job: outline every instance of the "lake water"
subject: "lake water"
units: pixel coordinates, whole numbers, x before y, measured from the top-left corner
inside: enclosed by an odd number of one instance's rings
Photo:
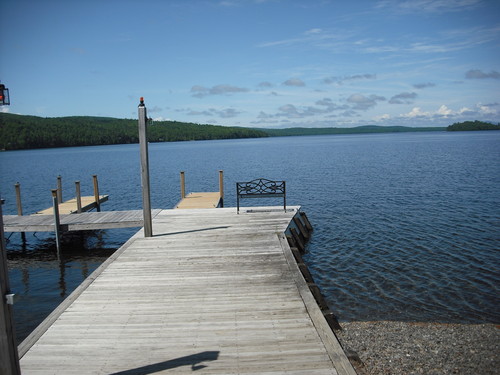
[[[316,136],[150,144],[150,163],[153,208],[172,208],[179,200],[179,171],[186,171],[186,191],[218,191],[218,170],[224,170],[225,206],[236,206],[235,183],[261,177],[287,181],[287,202],[291,205],[301,205],[315,228],[305,259],[333,311],[343,320],[390,320],[460,322],[465,323],[488,322],[499,323],[500,247],[500,132],[419,133]],[[102,206],[104,210],[141,209],[141,195],[138,145],[107,146],[0,152],[1,172],[0,191],[6,202],[3,208],[4,214],[16,214],[14,184],[21,182],[24,214],[51,206],[50,189],[55,188],[57,175],[63,176],[63,194],[66,199],[74,196],[74,180],[81,180],[83,195],[93,195],[92,174],[98,174],[101,194],[109,194],[111,199]],[[23,249],[19,233],[7,234],[11,287],[20,297],[14,308],[19,342],[110,254],[138,229],[95,231],[87,236],[76,236],[58,261],[52,234],[27,234],[27,246]],[[256,204],[280,204],[279,200],[256,200]]]

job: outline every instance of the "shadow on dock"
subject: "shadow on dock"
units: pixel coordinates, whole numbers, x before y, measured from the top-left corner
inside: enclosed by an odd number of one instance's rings
[[[207,351],[166,361],[128,370],[117,372],[110,375],[124,375],[151,374],[157,372],[175,368],[185,366],[191,365],[191,370],[194,371],[202,369],[208,366],[199,363],[207,361],[213,361],[217,360],[220,352],[218,351]]]
[[[230,227],[228,226],[217,226],[219,227],[214,227],[198,229],[185,231],[173,232],[158,234],[153,235],[153,237],[159,237],[173,235],[185,234],[199,232],[215,230],[220,229],[226,229]]]

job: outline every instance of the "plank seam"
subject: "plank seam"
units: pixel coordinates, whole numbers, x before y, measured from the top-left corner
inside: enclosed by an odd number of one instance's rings
[[[42,321],[35,329],[18,347],[19,359],[21,359],[28,351],[42,336],[71,304],[93,283],[108,266],[112,263],[129,247],[135,242],[142,230],[142,229],[135,234],[119,249],[114,253],[105,261],[79,285],[66,299],[62,301],[57,308]]]

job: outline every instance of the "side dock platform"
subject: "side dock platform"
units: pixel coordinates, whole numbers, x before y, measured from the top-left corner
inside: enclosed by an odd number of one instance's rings
[[[356,374],[324,317],[299,269],[285,235],[287,229],[301,208],[294,206],[284,211],[282,207],[264,207],[236,212],[236,208],[174,210],[161,210],[153,218],[153,237],[145,238],[142,229],[122,246],[76,289],[19,347],[20,364],[23,375],[36,374],[190,374],[194,371],[200,374]]]

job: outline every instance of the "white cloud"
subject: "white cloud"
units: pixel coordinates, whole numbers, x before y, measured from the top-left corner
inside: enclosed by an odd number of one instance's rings
[[[445,105],[441,105],[439,109],[437,110],[437,114],[440,115],[444,116],[448,116],[453,114],[453,111],[450,109]]]
[[[283,81],[283,85],[288,86],[302,87],[306,85],[305,84],[301,79],[296,78],[292,78],[290,79],[289,79],[284,82]]]
[[[456,111],[443,104],[437,110],[429,112],[423,110],[419,107],[415,107],[409,112],[405,114],[401,114],[399,118],[416,119],[426,119],[426,121],[438,121],[444,119],[460,121],[471,120],[476,120],[492,121],[500,115],[500,103],[492,103],[490,104],[477,104],[475,109],[473,108],[463,107]]]
[[[228,109],[219,110],[215,112],[219,117],[224,118],[232,118],[237,116],[243,112],[241,112],[236,110],[232,108],[226,108]]]
[[[496,71],[492,71],[488,73],[485,73],[480,70],[476,69],[474,70],[470,70],[466,72],[465,77],[465,78],[470,79],[485,79],[489,78],[494,79],[500,79],[500,73]]]
[[[259,82],[258,87],[263,88],[268,88],[273,87],[272,83],[265,81],[260,83]]]
[[[151,108],[149,107],[147,108],[147,112],[150,113],[161,112],[163,109],[162,108],[155,105],[155,106]]]
[[[188,112],[187,111],[187,115],[194,116],[201,116],[199,115],[208,116],[213,116],[213,114],[212,112],[207,110],[203,111],[200,111],[192,110]]]
[[[408,0],[404,1],[396,0],[384,0],[377,3],[377,8],[387,9],[397,13],[416,13],[414,12],[423,13],[421,12],[430,13],[441,13],[458,12],[472,9],[481,5],[481,0]]]
[[[312,29],[311,29],[305,32],[306,35],[317,34],[321,33],[322,31],[322,29],[318,28],[314,28]]]
[[[498,103],[492,103],[490,104],[478,104],[478,108],[481,113],[483,114],[490,115],[494,115],[498,116],[500,113],[500,104]]]
[[[382,122],[388,120],[392,119],[390,118],[392,117],[388,114],[384,114],[382,115],[381,115],[373,117],[373,120],[378,122]]]
[[[466,116],[473,115],[477,112],[472,109],[466,107],[462,107],[458,112],[459,115]]]
[[[282,113],[282,115],[284,115],[288,118],[299,118],[303,117],[303,114],[299,113],[299,112],[295,106],[291,104],[287,104],[280,107],[279,106],[279,111],[283,112]]]
[[[344,110],[346,110],[350,107],[347,105],[340,105],[333,102],[331,98],[324,98],[315,102],[316,105],[324,107],[324,112],[328,113],[329,112]]]
[[[355,75],[338,77],[336,76],[327,77],[323,79],[323,83],[330,84],[331,84],[335,83],[340,85],[346,82],[359,80],[368,79],[376,79],[376,74],[371,74],[365,73],[367,74],[359,74]]]
[[[198,85],[192,86],[191,91],[192,96],[200,98],[204,97],[208,95],[229,95],[229,94],[245,92],[249,91],[248,89],[229,85],[227,84],[222,84],[211,87],[213,88],[207,88],[203,86]]]
[[[353,109],[356,110],[366,110],[376,105],[378,101],[384,101],[385,99],[384,97],[375,95],[365,96],[361,94],[352,94],[347,100],[347,102],[353,105]]]
[[[414,107],[411,111],[405,114],[402,114],[401,117],[412,118],[427,117],[431,115],[429,112],[426,112],[422,111],[420,107]]]
[[[353,43],[350,39],[357,35],[355,31],[344,28],[336,30],[325,30],[318,28],[314,28],[304,32],[299,36],[275,41],[259,43],[258,47],[263,48],[283,46],[282,47],[301,45],[310,46],[323,49],[339,51],[342,48],[350,47]]]
[[[436,85],[437,84],[430,82],[426,82],[428,83],[422,83],[414,84],[413,87],[417,89],[421,89],[431,87],[435,87]]]
[[[413,103],[414,99],[416,99],[417,95],[416,93],[412,92],[403,92],[392,97],[389,101],[390,104],[409,104]]]
[[[194,116],[217,116],[221,118],[231,118],[236,117],[243,112],[239,111],[238,111],[232,108],[218,109],[212,108],[208,108],[210,109],[199,111],[193,110],[189,110],[187,111],[187,115]]]

